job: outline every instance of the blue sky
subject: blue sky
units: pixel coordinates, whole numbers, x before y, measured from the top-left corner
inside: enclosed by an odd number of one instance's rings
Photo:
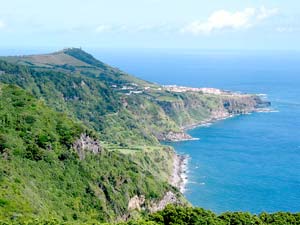
[[[263,49],[291,49],[300,50],[300,1],[296,0],[245,0],[241,1],[233,0],[214,0],[210,1],[194,0],[67,0],[36,0],[0,0],[0,48],[62,48],[66,47],[101,48],[182,48],[219,49],[250,49],[254,50]]]

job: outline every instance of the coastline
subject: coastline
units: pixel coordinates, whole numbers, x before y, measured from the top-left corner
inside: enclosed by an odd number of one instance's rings
[[[186,131],[197,128],[197,127],[206,126],[210,125],[218,121],[227,119],[231,118],[235,116],[242,115],[240,114],[229,114],[229,115],[217,117],[211,118],[206,119],[200,122],[184,126],[181,127],[182,131],[186,132]],[[192,139],[194,139],[193,137]]]
[[[278,112],[276,111],[275,111],[271,108],[260,108],[248,112],[242,113],[225,113],[219,116],[217,116],[203,120],[200,122],[199,122],[192,124],[186,125],[181,127],[182,131],[185,132],[189,130],[194,129],[198,127],[206,126],[211,125],[216,122],[222,120],[228,119],[237,116],[244,115],[254,113],[261,113]],[[192,138],[188,140],[194,140],[199,138]],[[186,139],[185,139],[181,141],[186,141]],[[179,141],[181,140],[176,140]]]
[[[173,163],[173,170],[172,175],[170,180],[170,184],[179,189],[182,194],[185,192],[188,179],[187,173],[188,169],[188,162],[189,156],[187,155],[183,155],[176,153],[176,150],[174,150]],[[190,141],[195,140],[199,140],[199,138],[194,138],[187,134],[185,132],[192,129],[203,126],[208,126],[218,121],[228,119],[236,116],[258,112],[273,112],[273,110],[269,108],[267,109],[258,109],[248,113],[232,114],[222,114],[222,116],[219,116],[207,119],[202,121],[198,123],[192,124],[185,126],[181,127],[182,131],[187,135],[184,135],[182,139],[178,138],[174,140],[170,142]]]
[[[188,181],[187,173],[188,159],[188,155],[182,155],[175,153],[174,152],[173,161],[173,170],[170,183],[175,187],[178,188],[181,193],[184,193],[186,189],[185,189],[187,181]]]
[[[187,155],[183,155],[176,153],[176,150],[174,150],[173,163],[173,170],[170,182],[170,184],[179,189],[179,190],[183,195],[185,191],[188,178],[187,174],[188,166],[188,160],[189,156]],[[187,135],[186,131],[199,127],[214,124],[212,123],[222,120],[224,120],[240,114],[233,115],[235,114],[231,114],[227,113],[229,114],[222,114],[222,116],[216,116],[212,118],[209,118],[198,123],[188,125],[181,127],[183,133],[182,138],[178,137],[170,142],[192,141],[195,140],[199,140],[199,138],[194,138],[188,134]]]

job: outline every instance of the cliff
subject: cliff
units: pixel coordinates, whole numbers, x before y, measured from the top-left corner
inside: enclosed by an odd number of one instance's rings
[[[169,203],[187,204],[180,192],[180,182],[171,179],[174,174],[175,153],[171,148],[160,145],[160,141],[174,141],[192,138],[184,132],[187,127],[237,114],[246,113],[258,110],[270,104],[255,95],[240,94],[214,89],[207,89],[167,87],[141,80],[99,61],[89,54],[79,49],[67,49],[54,53],[42,55],[3,57],[0,61],[0,103],[0,165],[1,169],[0,178],[0,218],[27,218],[48,216],[69,222],[106,221],[130,217],[137,209],[147,213],[162,209]]]
[[[99,61],[89,54],[79,49],[72,48],[50,54],[12,57],[1,57],[5,61],[0,61],[0,70],[6,72],[0,76],[0,82],[18,85],[30,92],[38,98],[44,99],[48,105],[58,111],[63,112],[83,122],[90,128],[100,133],[102,140],[124,146],[137,145],[158,145],[160,141],[190,139],[188,135],[184,133],[184,128],[207,121],[242,113],[252,112],[267,105],[259,96],[233,93],[211,88],[195,88],[172,86],[162,86],[138,79]]]
[[[102,148],[100,142],[96,139],[95,138],[91,138],[89,135],[82,133],[79,138],[74,141],[73,146],[74,151],[75,149],[78,155],[81,160],[85,159],[86,156],[88,152],[92,153],[95,155],[99,154],[101,152]]]

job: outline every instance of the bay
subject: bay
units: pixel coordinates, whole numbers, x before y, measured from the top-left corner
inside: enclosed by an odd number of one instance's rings
[[[175,50],[127,50],[102,50],[90,49],[101,60],[143,79],[162,84],[173,84],[197,87],[213,87],[249,93],[264,93],[272,103],[274,112],[268,113],[257,113],[239,116],[218,122],[208,127],[200,127],[188,132],[194,137],[200,138],[200,140],[174,143],[172,144],[178,153],[190,155],[187,189],[185,195],[193,205],[210,209],[218,213],[226,211],[249,211],[255,213],[281,211],[300,212],[300,53],[279,51],[268,52],[252,51],[225,51]]]

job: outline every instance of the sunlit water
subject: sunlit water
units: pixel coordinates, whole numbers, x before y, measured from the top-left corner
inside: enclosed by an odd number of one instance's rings
[[[192,136],[201,139],[197,141],[189,141],[172,144],[179,153],[190,155],[187,190],[184,194],[192,204],[219,212],[231,210],[242,210],[258,213],[262,211],[300,211],[300,54],[288,52],[232,52],[168,51],[155,50],[151,51],[94,51],[97,57],[106,62],[122,69],[141,78],[162,84],[176,84],[200,87],[204,86],[220,88],[244,92],[267,94],[268,98],[272,103],[275,112],[269,113],[258,113],[240,116],[215,123],[211,126],[194,129],[189,132]]]
[[[87,49],[92,53],[105,62],[144,79],[162,84],[174,84],[198,87],[214,87],[243,92],[267,94],[268,98],[272,103],[275,112],[269,113],[258,113],[240,116],[218,122],[208,127],[203,127],[192,130],[188,132],[194,137],[201,138],[197,141],[189,141],[172,144],[179,153],[190,155],[187,189],[185,195],[192,204],[213,210],[218,213],[230,210],[240,210],[258,213],[262,211],[300,211],[300,53],[290,52],[236,52],[198,51],[182,50],[178,51],[170,50],[103,50]],[[47,50],[11,50],[1,51],[1,55],[13,54],[40,53]]]

